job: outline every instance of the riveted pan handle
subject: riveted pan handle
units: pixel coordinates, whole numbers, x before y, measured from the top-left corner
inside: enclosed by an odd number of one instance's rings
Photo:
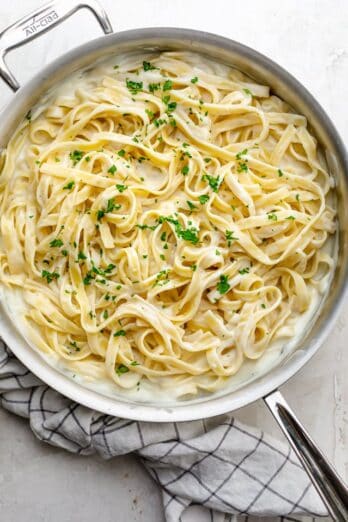
[[[342,522],[348,522],[348,489],[335,470],[327,460],[306,431],[286,402],[280,392],[276,390],[264,398],[264,400],[296,453],[331,515],[335,521]]]
[[[110,21],[105,11],[96,0],[57,0],[51,2],[27,15],[3,31],[0,35],[0,75],[13,91],[18,90],[20,86],[5,63],[4,58],[7,52],[14,48],[25,44],[29,41],[39,36],[60,23],[80,9],[85,8],[89,9],[96,17],[105,34],[112,33],[113,31]]]

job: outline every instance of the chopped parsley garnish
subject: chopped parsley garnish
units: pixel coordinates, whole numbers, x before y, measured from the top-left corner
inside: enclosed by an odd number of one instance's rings
[[[106,310],[104,310],[103,314],[103,318],[106,319],[107,319],[109,315],[108,316],[108,311]]]
[[[107,172],[113,175],[114,175],[117,170],[117,167],[114,165],[110,166],[110,167]]]
[[[152,226],[145,224],[137,224],[136,227],[142,230],[148,229],[151,230],[155,230],[158,226],[158,224],[152,225]]]
[[[248,172],[248,166],[246,162],[239,162],[237,170],[239,173],[244,172]]]
[[[107,201],[107,205],[105,209],[99,209],[97,212],[97,218],[99,222],[102,219],[106,213],[109,213],[113,211],[114,210],[118,210],[122,207],[121,206],[120,204],[115,204],[114,198],[112,198]]]
[[[143,62],[143,70],[145,71],[154,70],[157,68],[150,63],[151,62],[144,61]]]
[[[198,78],[196,75],[195,77],[194,77],[190,80],[192,84],[193,84],[197,83],[199,79]]]
[[[300,199],[300,195],[298,194],[296,194],[296,199],[299,203]]]
[[[78,254],[77,259],[80,260],[86,260],[87,258],[87,256],[83,253],[85,252],[79,251]]]
[[[159,223],[161,224],[165,222],[172,223],[175,227],[175,229],[177,236],[185,240],[194,243],[192,244],[196,244],[199,242],[199,238],[197,234],[198,234],[199,230],[194,227],[192,227],[188,229],[183,229],[179,221],[169,216],[160,216],[159,219]]]
[[[253,93],[249,90],[251,89],[245,88],[243,88],[243,91],[250,96],[253,96]]]
[[[74,166],[82,159],[84,153],[82,151],[78,150],[73,150],[75,151],[70,152],[69,156],[72,161]]]
[[[192,264],[190,267],[192,271],[196,271],[197,267],[197,265],[196,264]]]
[[[211,158],[207,157],[205,159],[204,157],[204,162],[207,163],[209,163],[211,160]]]
[[[164,96],[163,96],[162,100],[165,104],[167,107],[167,111],[166,109],[167,114],[169,114],[173,112],[176,108],[177,104],[177,102],[173,101],[174,102],[170,102],[170,96],[168,95]]]
[[[153,286],[162,286],[168,283],[169,282],[169,278],[168,273],[169,275],[169,270],[167,269],[168,270],[163,270],[159,272],[156,276],[156,278],[155,282]]]
[[[204,194],[198,197],[199,201],[202,205],[206,203],[209,199],[209,196]]]
[[[185,177],[189,172],[189,167],[190,166],[186,165],[182,167],[181,172]]]
[[[284,175],[281,169],[278,169],[278,176],[281,177]]]
[[[263,303],[262,302],[261,306],[264,310],[266,307],[267,306]]]
[[[42,270],[42,274],[41,274],[43,278],[47,280],[47,283],[51,283],[53,280],[57,280],[60,276],[57,272],[50,272],[46,270]]]
[[[249,267],[245,267],[245,268],[239,270],[239,272],[241,275],[248,274],[250,270],[250,268]]]
[[[221,274],[220,279],[217,285],[217,289],[220,294],[224,294],[227,293],[230,288],[230,284],[228,282],[228,278],[226,275],[222,275]]]
[[[120,330],[119,330],[114,333],[114,337],[126,336],[126,331],[122,329]]]
[[[278,219],[276,214],[275,211],[271,211],[273,212],[269,212],[268,215],[268,219],[270,220],[277,221]]]
[[[291,215],[286,218],[288,220],[295,220],[295,217]]]
[[[160,84],[158,83],[150,83],[149,86],[149,91],[152,93],[159,89],[160,88]]]
[[[32,115],[31,110],[29,110],[26,115],[25,117],[30,123],[31,121]]]
[[[196,244],[199,242],[199,238],[197,234],[198,233],[198,229],[191,227],[192,228],[184,229],[180,230],[177,232],[179,236],[180,237],[185,240],[194,244]]]
[[[68,251],[65,249],[64,248],[61,252],[62,255],[64,256],[68,256]]]
[[[196,209],[197,209],[197,206],[192,203],[191,201],[187,200],[186,202],[191,212]]]
[[[116,187],[119,192],[122,193],[128,188],[126,185],[118,184],[116,184]]]
[[[94,276],[92,272],[90,271],[88,271],[86,275],[83,279],[83,284],[86,286],[90,285],[92,280],[94,279]]]
[[[114,201],[114,198],[112,198],[107,201],[107,205],[105,211],[106,213],[110,213],[111,212],[118,207],[120,206],[118,205],[116,205]]]
[[[136,361],[132,361],[130,364],[130,366],[137,366],[140,364]]]
[[[129,372],[129,368],[126,366],[122,364],[115,368],[115,371],[117,375],[121,375],[126,373]]]
[[[212,190],[217,193],[222,182],[222,181],[218,175],[216,178],[208,174],[204,174],[202,177],[202,178],[203,181],[207,181]]]
[[[75,181],[71,181],[69,182],[64,186],[63,187],[64,190],[70,190],[74,187],[75,183]]]
[[[166,241],[166,232],[164,231],[161,235],[160,237],[161,241]]]
[[[143,82],[138,82],[126,79],[126,85],[128,89],[131,93],[135,95],[136,94],[143,89]]]
[[[157,119],[153,120],[153,123],[157,128],[164,124],[165,124],[168,122],[164,119]]]
[[[50,247],[59,247],[63,246],[63,241],[60,239],[53,239],[49,244]]]
[[[154,116],[154,112],[148,109],[145,109],[146,114],[148,115],[151,120]]]
[[[170,80],[166,80],[163,85],[163,91],[167,91],[172,89],[173,82]]]
[[[76,341],[73,341],[68,344],[78,352],[79,350],[80,352],[80,348],[77,344]]]
[[[119,150],[117,154],[119,155],[117,156],[124,157],[126,153],[124,149],[120,149],[122,150]]]
[[[232,243],[232,241],[238,240],[238,238],[233,236],[234,232],[230,230],[226,230],[225,232],[225,236],[227,241],[228,247],[230,247]]]
[[[244,149],[238,153],[236,155],[236,159],[241,160],[243,155],[246,155],[248,153],[248,149],[246,149],[248,148]]]

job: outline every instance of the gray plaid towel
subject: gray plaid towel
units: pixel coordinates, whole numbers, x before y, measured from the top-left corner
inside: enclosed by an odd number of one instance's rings
[[[134,452],[138,454],[150,474],[162,488],[165,515],[168,522],[176,522],[181,520],[224,521],[226,514],[240,515],[242,520],[251,516],[281,516],[282,520],[300,520],[296,515],[319,516],[325,515],[325,508],[289,447],[278,442],[258,430],[244,426],[228,415],[210,420],[179,423],[156,424],[139,422],[107,416],[74,403],[43,384],[16,359],[0,339],[0,385],[1,403],[6,409],[29,419],[31,429],[38,438],[48,443],[82,455],[97,453],[105,459]],[[191,519],[186,511],[197,511]],[[189,509],[192,504],[201,506]]]

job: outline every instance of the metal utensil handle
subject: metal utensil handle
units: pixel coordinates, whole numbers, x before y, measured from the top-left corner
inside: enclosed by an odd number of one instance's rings
[[[348,522],[348,489],[333,467],[326,459],[299,421],[284,399],[280,392],[277,390],[263,398],[265,402],[281,428],[297,455],[334,520],[341,522]]]
[[[21,19],[4,30],[0,35],[0,75],[13,91],[18,90],[20,86],[5,63],[4,58],[7,52],[14,48],[22,45],[44,33],[60,23],[80,9],[85,8],[89,9],[96,17],[105,34],[113,33],[113,28],[105,11],[96,0],[55,0],[36,10]]]

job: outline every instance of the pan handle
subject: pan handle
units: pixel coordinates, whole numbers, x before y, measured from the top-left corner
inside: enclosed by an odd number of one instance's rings
[[[279,391],[276,390],[264,397],[264,400],[285,435],[293,448],[331,515],[336,522],[348,522],[348,489],[333,467],[326,459],[299,421]]]
[[[12,49],[25,44],[29,41],[39,36],[60,23],[80,9],[85,8],[89,9],[96,17],[105,34],[113,33],[113,28],[105,11],[96,0],[54,0],[32,12],[7,28],[0,35],[0,75],[3,79],[14,92],[21,87],[5,63],[4,58],[7,52]]]

